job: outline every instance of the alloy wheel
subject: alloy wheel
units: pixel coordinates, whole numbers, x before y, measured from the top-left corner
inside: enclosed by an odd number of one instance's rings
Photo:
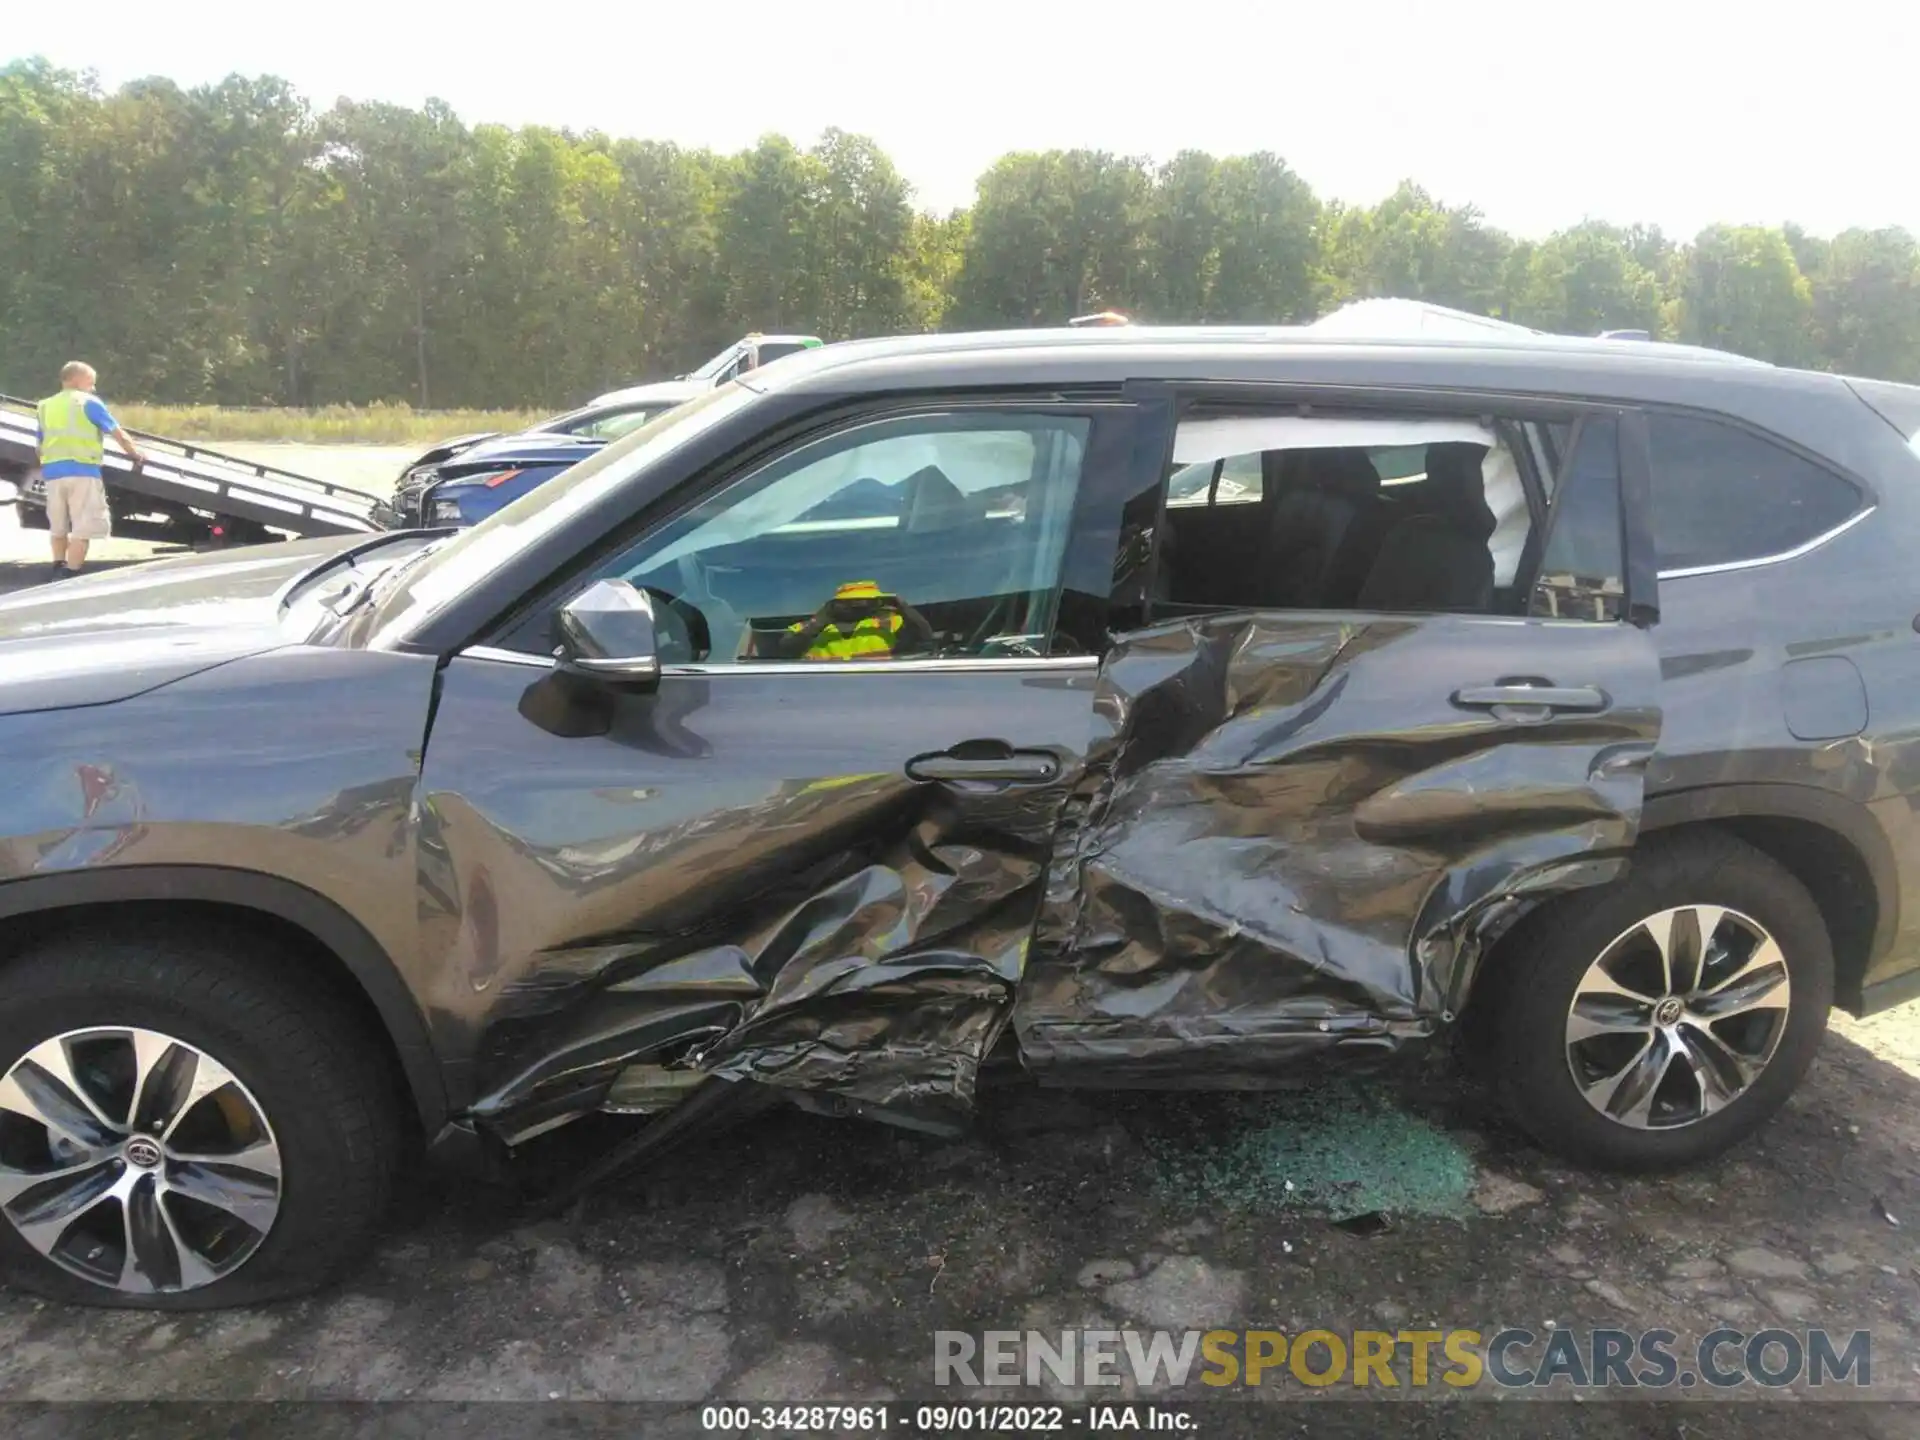
[[[1665,1130],[1694,1124],[1721,1111],[1744,1095],[1769,1064],[1786,1028],[1791,1002],[1789,971],[1779,945],[1763,926],[1738,911],[1714,906],[1682,906],[1650,915],[1612,941],[1587,969],[1576,990],[1565,1023],[1565,1050],[1572,1077],[1589,1105],[1616,1122],[1637,1129]]]
[[[281,1204],[281,1158],[277,1142],[258,1101],[224,1065],[192,1045],[149,1028],[105,1027],[70,1032],[38,1044],[0,1077],[0,1213],[30,1246],[66,1271],[111,1290],[140,1295],[196,1289],[232,1274],[253,1255],[273,1226]]]

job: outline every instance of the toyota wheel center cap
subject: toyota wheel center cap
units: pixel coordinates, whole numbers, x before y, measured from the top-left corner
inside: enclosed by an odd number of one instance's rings
[[[159,1165],[163,1157],[162,1149],[156,1141],[144,1136],[135,1136],[127,1142],[124,1148],[124,1154],[127,1161],[134,1166],[141,1169],[153,1169]]]

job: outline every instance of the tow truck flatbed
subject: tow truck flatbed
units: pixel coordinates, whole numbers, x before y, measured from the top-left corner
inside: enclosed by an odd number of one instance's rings
[[[184,529],[214,533],[221,521],[245,523],[224,527],[257,538],[269,538],[250,533],[267,529],[301,537],[376,532],[382,528],[372,516],[378,496],[189,443],[130,429],[147,460],[137,471],[126,457],[109,447],[104,460],[105,479],[117,513],[158,513]],[[23,512],[37,508],[44,514],[44,488],[37,479],[37,423],[34,402],[0,394],[0,476],[18,484]]]

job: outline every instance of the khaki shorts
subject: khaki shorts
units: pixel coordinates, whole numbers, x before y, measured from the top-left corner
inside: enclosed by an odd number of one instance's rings
[[[104,482],[100,477],[71,476],[46,481],[46,507],[50,535],[89,540],[108,538],[111,534],[111,519]]]

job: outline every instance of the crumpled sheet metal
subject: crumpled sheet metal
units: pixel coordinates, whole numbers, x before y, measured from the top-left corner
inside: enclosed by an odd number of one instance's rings
[[[518,1130],[550,1100],[574,1110],[584,1092],[606,1085],[627,1063],[664,1057],[723,1078],[813,1090],[939,1123],[957,1121],[970,1109],[978,1066],[1008,1021],[1048,860],[1048,839],[1067,779],[1044,790],[968,795],[883,774],[829,786],[787,786],[759,803],[751,826],[736,815],[706,816],[650,840],[646,865],[623,864],[594,876],[590,857],[575,857],[566,888],[582,894],[585,924],[596,914],[627,917],[628,924],[549,952],[503,995],[490,1026],[483,1066],[492,1079],[475,1115]],[[729,864],[742,881],[718,889],[702,882],[704,838],[750,831],[761,853]],[[470,828],[479,818],[468,813],[451,821]]]
[[[467,988],[497,996],[484,1017],[476,1114],[509,1135],[593,1105],[625,1064],[661,1063],[827,1095],[920,1121],[959,1120],[971,1105],[978,1066],[1012,1019],[1026,1066],[1042,1077],[1093,1085],[1261,1085],[1295,1061],[1334,1046],[1388,1050],[1433,1031],[1456,1005],[1481,947],[1539,896],[1610,877],[1637,830],[1642,768],[1659,730],[1651,646],[1642,678],[1595,626],[1569,642],[1632,690],[1601,715],[1528,726],[1453,707],[1448,696],[1490,664],[1486,623],[1444,616],[1341,622],[1271,614],[1211,618],[1142,631],[1116,646],[1091,697],[1093,743],[1053,784],[1007,791],[909,783],[899,771],[741,786],[731,804],[693,796],[679,820],[637,831],[623,820],[604,843],[548,841],[526,826],[509,835],[456,790],[439,793],[423,822],[419,850],[443,916],[422,915],[423,931],[458,925]],[[486,894],[489,876],[542,893]]]
[[[1105,726],[1057,833],[1047,894],[1014,1021],[1028,1068],[1080,1083],[1259,1085],[1274,1068],[1331,1045],[1390,1047],[1430,1032],[1455,1001],[1484,922],[1510,923],[1518,895],[1533,896],[1610,877],[1618,863],[1591,858],[1624,851],[1637,831],[1643,762],[1658,734],[1658,711],[1628,704],[1587,720],[1563,718],[1530,729],[1451,706],[1451,689],[1486,665],[1486,637],[1455,617],[1403,617],[1351,624],[1280,615],[1196,620],[1130,636],[1110,656],[1095,703]],[[1407,683],[1407,665],[1451,679]]]

